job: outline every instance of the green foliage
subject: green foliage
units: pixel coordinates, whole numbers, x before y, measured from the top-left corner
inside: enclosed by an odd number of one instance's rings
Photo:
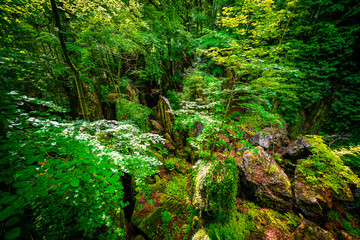
[[[271,209],[261,208],[255,204],[250,202],[242,202],[243,206],[247,209],[247,214],[252,217],[253,220],[257,222],[256,227],[259,232],[263,231],[263,225],[272,227],[276,228],[280,230],[286,234],[290,234],[293,230],[297,228],[301,221],[300,216],[293,214],[289,212],[282,214],[276,211]]]
[[[251,230],[253,230],[255,225],[252,219],[249,215],[243,214],[235,211],[232,213],[230,213],[231,216],[228,221],[211,223],[209,225],[207,228],[207,233],[211,240],[223,240],[230,239],[239,240],[243,240],[247,239],[250,235]]]
[[[205,201],[206,205],[205,210],[211,214],[216,218],[221,219],[226,219],[229,217],[229,213],[233,211],[235,206],[238,183],[238,176],[237,167],[236,163],[234,159],[229,158],[223,161],[217,161],[213,162],[202,183],[201,195]]]
[[[359,177],[354,174],[348,166],[345,166],[341,158],[325,145],[321,137],[312,135],[314,136],[307,136],[306,138],[309,143],[314,147],[311,151],[313,153],[307,159],[303,159],[297,166],[299,170],[304,176],[307,181],[312,184],[317,186],[330,188],[337,193],[341,190],[346,189],[348,183],[354,184],[360,187],[360,181]]]
[[[177,95],[177,93],[173,90],[168,90],[167,93],[167,97],[173,110],[179,110],[180,108],[180,99]]]
[[[151,113],[151,110],[143,105],[137,104],[133,102],[123,98],[119,99],[121,100],[117,100],[116,106],[117,120],[120,121],[128,120],[132,122],[141,129],[146,130],[148,129],[148,118]]]
[[[170,212],[166,211],[164,212],[162,212],[161,215],[161,219],[162,221],[165,226],[170,222],[173,217],[173,216]]]
[[[10,226],[16,222],[13,217],[25,210],[25,206],[29,206],[33,211],[35,221],[33,226],[36,233],[47,239],[70,239],[74,236],[78,235],[90,238],[95,236],[100,239],[114,239],[125,235],[123,227],[117,219],[121,210],[126,206],[121,178],[126,171],[138,181],[144,181],[146,177],[157,172],[156,166],[160,163],[151,154],[150,144],[163,141],[160,136],[143,133],[134,126],[114,121],[100,121],[89,123],[80,121],[74,122],[67,122],[45,114],[46,118],[35,116],[42,113],[35,112],[27,113],[19,108],[26,101],[34,102],[34,100],[11,93],[2,99],[1,122],[5,123],[7,132],[7,139],[2,139],[4,153],[9,161],[2,164],[1,182],[10,186],[12,194],[7,191],[1,191],[2,208],[1,221],[6,222]],[[15,236],[18,232],[18,228],[13,228],[7,231],[8,236]]]

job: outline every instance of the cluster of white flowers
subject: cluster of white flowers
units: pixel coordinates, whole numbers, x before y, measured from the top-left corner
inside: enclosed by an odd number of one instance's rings
[[[214,131],[218,131],[222,121],[220,119],[216,119],[215,116],[208,110],[220,103],[215,101],[208,104],[200,105],[196,102],[183,102],[181,110],[174,111],[177,116],[181,116],[181,122],[176,123],[182,126],[193,126],[200,121],[204,126],[202,133],[197,138],[190,141],[190,144],[197,149],[201,149],[202,144]]]
[[[142,180],[152,174],[156,173],[156,166],[161,165],[161,163],[156,157],[151,155],[150,144],[161,143],[165,141],[160,135],[149,133],[144,133],[139,129],[133,125],[111,120],[101,120],[93,122],[77,122],[65,123],[47,119],[44,120],[33,117],[27,119],[32,125],[39,128],[38,133],[46,134],[51,132],[51,128],[61,128],[63,129],[54,136],[49,135],[48,141],[54,141],[51,145],[56,146],[56,138],[61,137],[75,139],[89,146],[98,161],[94,164],[98,164],[105,161],[111,160],[114,165],[114,170],[118,168],[132,175],[138,180]],[[97,137],[105,134],[111,134],[112,141],[116,142],[113,147],[105,146]],[[86,130],[91,130],[91,134]]]

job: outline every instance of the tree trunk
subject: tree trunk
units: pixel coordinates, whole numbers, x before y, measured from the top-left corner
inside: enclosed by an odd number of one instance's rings
[[[77,92],[79,103],[80,103],[81,111],[84,120],[88,121],[89,119],[89,115],[87,109],[84,92],[84,83],[83,79],[80,78],[80,74],[78,70],[71,61],[67,50],[64,38],[60,21],[60,17],[58,11],[55,0],[50,0],[51,2],[52,11],[55,19],[55,25],[57,29],[58,36],[64,59],[66,63],[69,67],[74,75]]]

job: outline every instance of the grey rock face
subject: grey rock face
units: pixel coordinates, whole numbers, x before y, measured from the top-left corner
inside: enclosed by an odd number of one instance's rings
[[[294,160],[308,157],[311,153],[310,151],[312,147],[311,146],[303,137],[301,137],[294,142],[289,145],[289,146],[285,148],[287,158],[288,157]]]
[[[257,153],[248,150],[243,153],[243,161],[238,163],[238,167],[240,171],[240,181],[242,185],[240,189],[243,189],[250,198],[254,198],[260,204],[266,207],[270,207],[280,211],[285,211],[290,209],[292,205],[291,200],[292,194],[290,181],[283,170],[270,155],[267,154],[262,147],[259,146],[255,148]]]
[[[251,143],[255,146],[260,146],[266,149],[268,149],[270,146],[272,142],[273,137],[269,132],[265,132],[265,134],[263,133],[256,133],[251,140]]]

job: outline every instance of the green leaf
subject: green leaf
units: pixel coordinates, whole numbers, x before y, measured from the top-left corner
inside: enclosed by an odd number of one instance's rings
[[[70,183],[71,186],[74,187],[78,187],[79,185],[79,179],[72,179]]]
[[[16,195],[7,195],[9,196],[5,196],[0,199],[0,204],[7,204],[14,201],[17,197]]]
[[[14,228],[10,229],[7,233],[6,231],[5,238],[7,240],[9,240],[14,239],[20,236],[21,230],[20,228]]]
[[[19,198],[15,201],[13,206],[14,206],[15,209],[18,208],[22,207],[24,203],[24,199],[25,198],[21,197]]]
[[[0,161],[0,165],[3,164],[9,164],[9,160],[5,158],[1,158]]]
[[[5,222],[5,226],[11,226],[20,221],[20,218],[17,216],[10,218],[9,220]]]
[[[0,222],[7,218],[11,216],[13,212],[13,206],[8,206],[8,207],[1,211],[0,214]]]

